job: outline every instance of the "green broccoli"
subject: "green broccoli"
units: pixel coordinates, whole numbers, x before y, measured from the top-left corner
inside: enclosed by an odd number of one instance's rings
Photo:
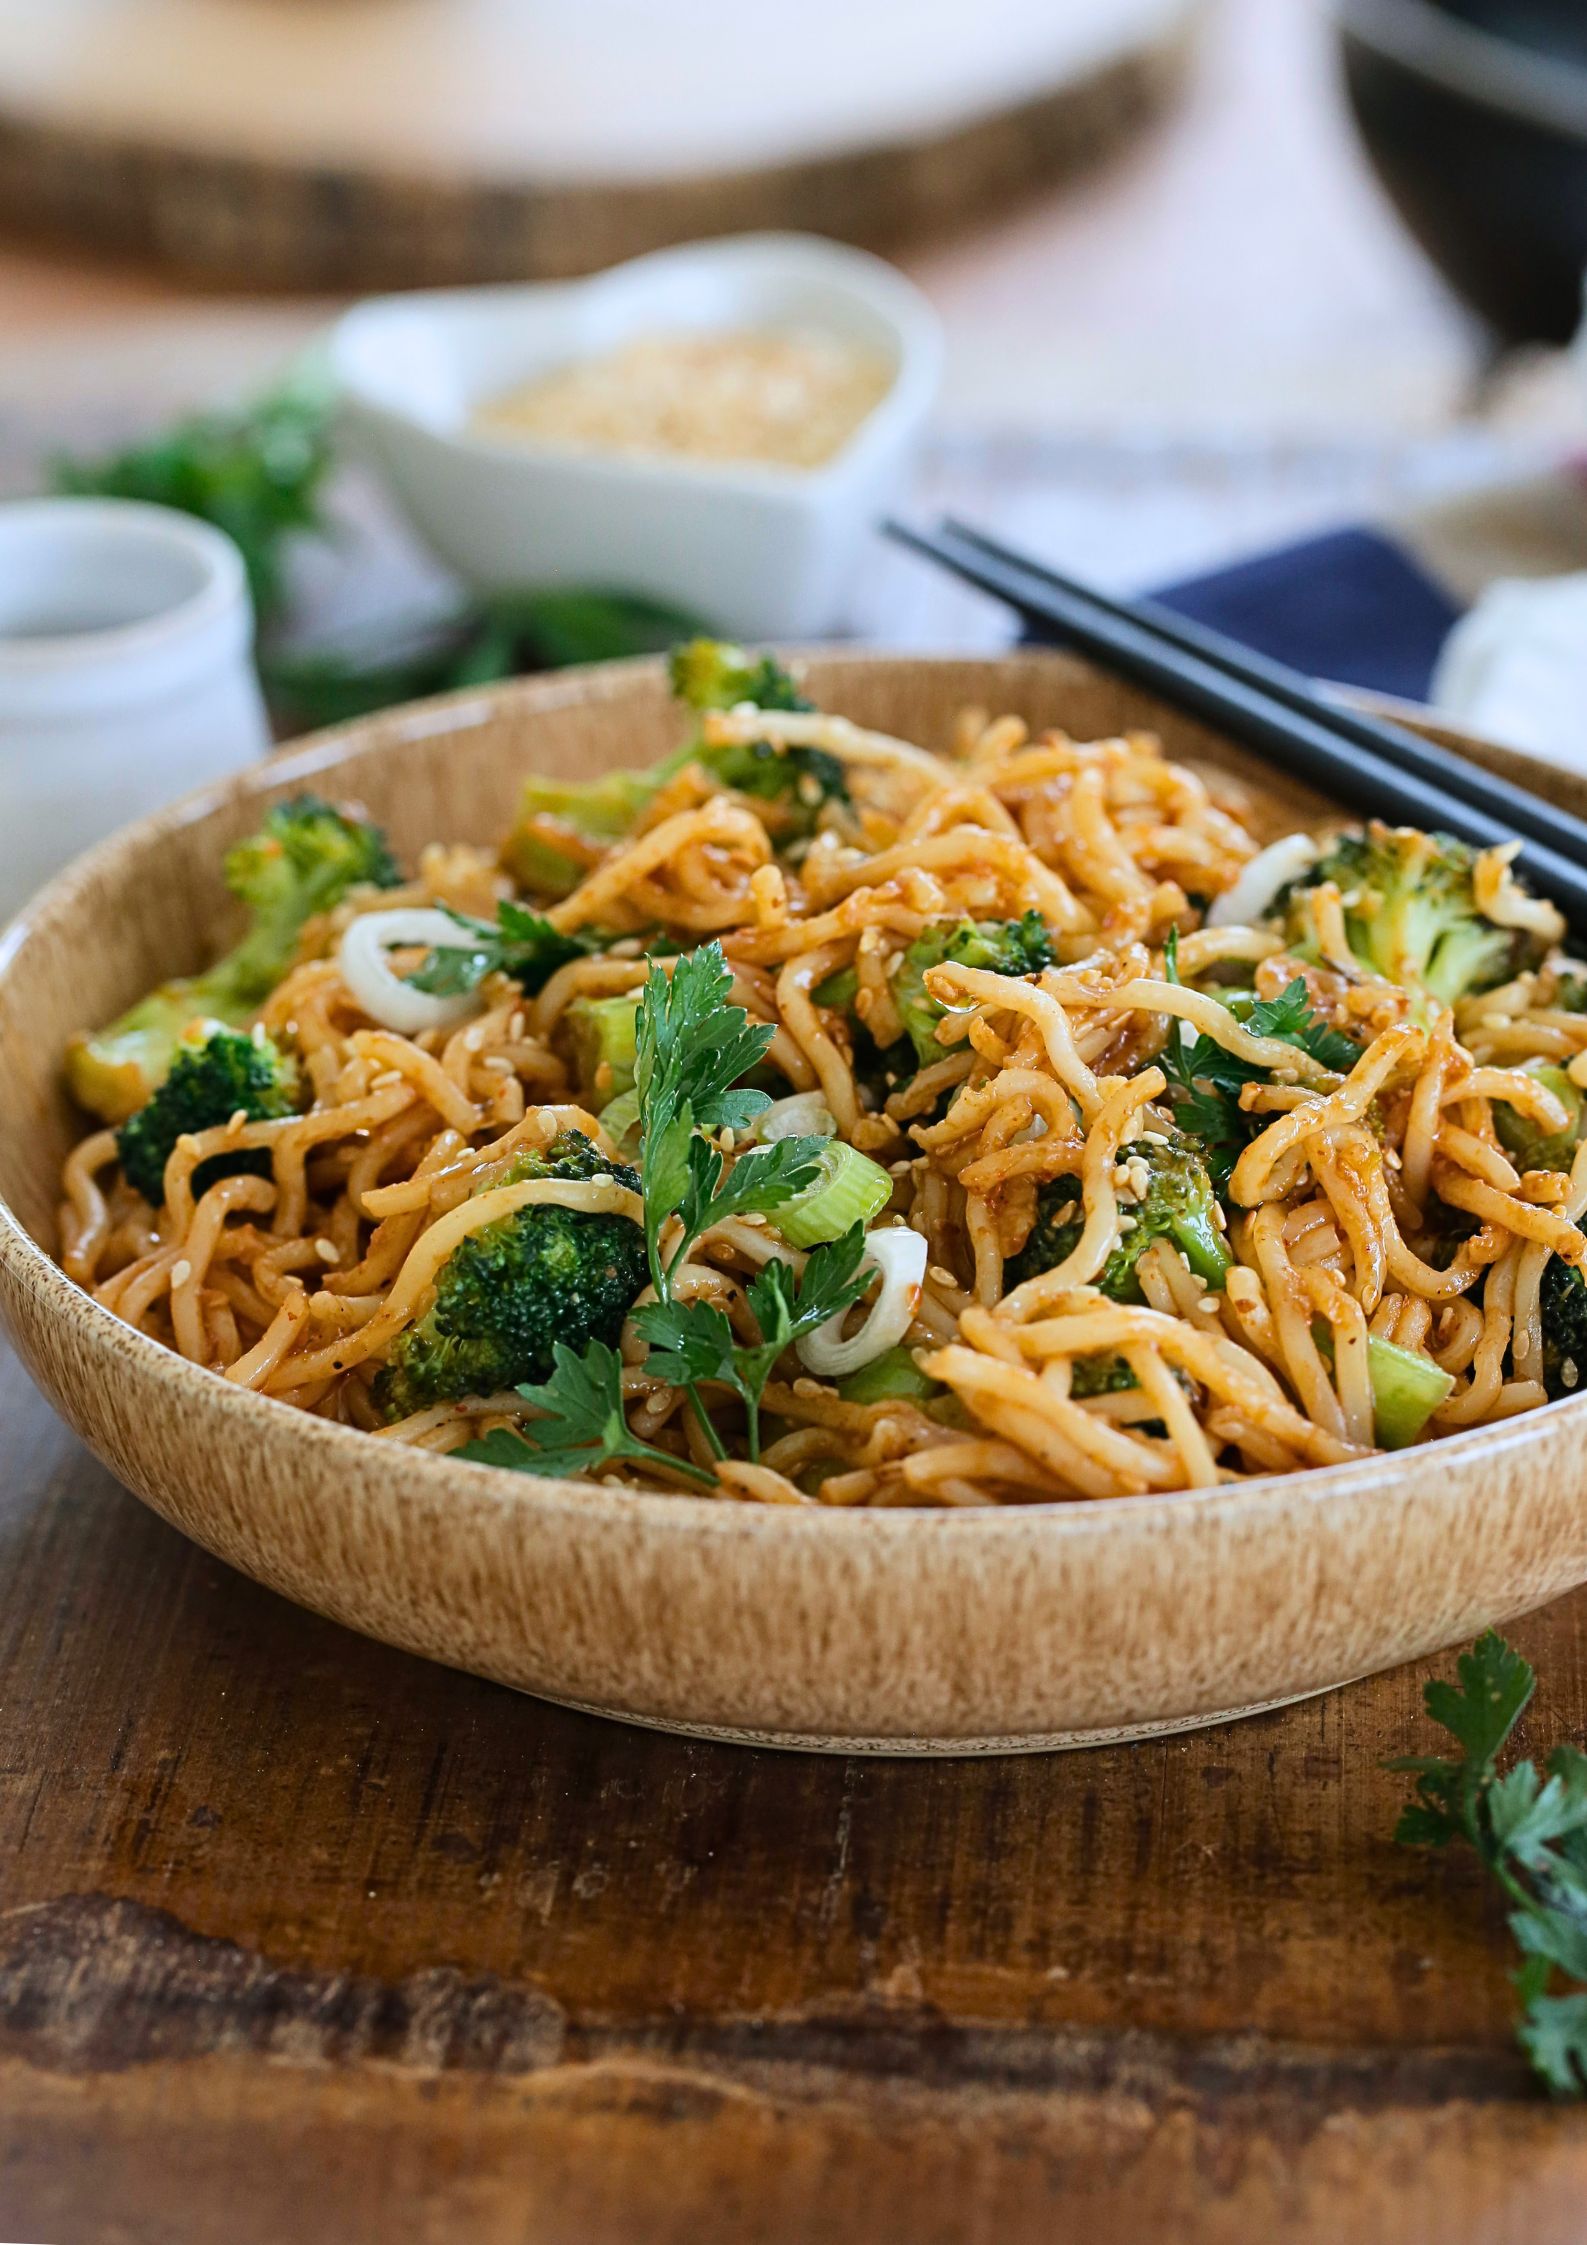
[[[1311,905],[1311,893],[1323,883],[1336,883],[1342,899],[1345,931],[1351,952],[1365,970],[1448,1006],[1468,995],[1494,987],[1542,961],[1548,946],[1534,931],[1499,926],[1479,912],[1472,887],[1477,852],[1456,838],[1373,822],[1363,831],[1341,835],[1302,878],[1289,885],[1276,900],[1290,950],[1303,961],[1320,957]]]
[[[146,1104],[167,1075],[184,1034],[196,1025],[242,1028],[293,962],[303,926],[360,885],[394,886],[401,878],[378,828],[308,793],[272,807],[259,832],[230,850],[224,863],[227,886],[250,909],[251,923],[239,943],[204,973],[161,984],[105,1029],[75,1038],[66,1054],[69,1086],[82,1105],[108,1122],[121,1122]]]
[[[1579,1266],[1571,1265],[1554,1254],[1544,1268],[1540,1291],[1544,1384],[1551,1399],[1579,1392],[1587,1378],[1587,1280]]]
[[[946,1010],[926,991],[926,970],[947,962],[1012,977],[1034,976],[1052,963],[1055,955],[1049,930],[1034,909],[1017,920],[990,921],[952,920],[931,923],[908,946],[890,980],[896,1008],[921,1066],[944,1057],[944,1048],[936,1039],[936,1029]]]
[[[375,1384],[375,1401],[388,1421],[402,1418],[431,1404],[543,1381],[552,1373],[556,1341],[578,1352],[593,1340],[615,1345],[629,1309],[649,1278],[643,1229],[628,1217],[533,1203],[465,1237],[440,1271],[434,1302],[421,1320],[398,1339]],[[519,1156],[501,1184],[541,1177],[580,1179],[608,1175],[637,1192],[641,1181],[634,1169],[605,1160],[585,1136],[567,1131],[541,1156]]]
[[[289,1062],[268,1039],[223,1028],[179,1048],[167,1076],[148,1102],[123,1125],[117,1135],[117,1152],[125,1179],[155,1208],[163,1203],[165,1167],[180,1137],[225,1125],[239,1111],[255,1122],[284,1116],[295,1110],[295,1074]],[[271,1173],[269,1153],[257,1148],[209,1158],[194,1171],[193,1190],[199,1195],[222,1176]]]
[[[697,711],[724,710],[747,704],[764,710],[808,711],[815,706],[800,693],[793,676],[769,656],[754,657],[737,645],[701,637],[674,648],[668,665],[674,697]]]
[[[1495,1101],[1492,1110],[1496,1132],[1506,1152],[1521,1170],[1569,1170],[1587,1122],[1587,1103],[1564,1069],[1549,1063],[1535,1063],[1526,1070],[1560,1101],[1569,1119],[1561,1132],[1550,1133],[1515,1108],[1502,1101]]]
[[[1127,1170],[1144,1163],[1144,1191],[1138,1200],[1120,1205],[1133,1222],[1094,1283],[1113,1300],[1136,1303],[1143,1300],[1136,1269],[1143,1252],[1157,1239],[1166,1237],[1210,1288],[1220,1288],[1233,1259],[1224,1238],[1215,1191],[1207,1167],[1187,1140],[1176,1138],[1166,1143],[1146,1139],[1121,1148],[1119,1161]],[[1038,1189],[1036,1221],[1024,1246],[1005,1266],[1005,1285],[1011,1288],[1056,1267],[1073,1251],[1082,1231],[1082,1213],[1077,1181],[1067,1177],[1050,1181]]]
[[[825,802],[849,800],[845,777],[839,761],[824,751],[801,746],[780,750],[769,742],[708,746],[695,736],[649,771],[620,770],[586,782],[531,778],[525,784],[517,820],[503,849],[503,862],[522,886],[542,895],[565,895],[582,877],[590,850],[603,850],[629,832],[663,786],[689,763],[701,763],[720,784],[776,808],[780,833],[788,839],[809,835]],[[804,711],[812,708],[789,674],[770,657],[752,657],[739,647],[698,638],[675,649],[670,660],[673,691],[687,707],[700,712],[750,705],[769,710]],[[583,848],[558,848],[559,826]]]

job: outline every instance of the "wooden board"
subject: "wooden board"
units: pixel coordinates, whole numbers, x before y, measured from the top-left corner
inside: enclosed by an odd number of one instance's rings
[[[1425,1740],[1416,1670],[1220,1731],[1079,1755],[941,1766],[815,1760],[673,1740],[562,1712],[355,1639],[238,1578],[159,1524],[84,1456],[7,1361],[0,1374],[0,2235],[73,2245],[657,2245],[1044,2244],[1072,2234],[1139,2245],[1576,2245],[1587,2174],[1587,2114],[1538,2095],[1509,2039],[1508,1936],[1468,1862],[1404,1855],[1388,1842],[1403,1784],[1379,1763]],[[1581,1737],[1587,1713],[1587,1593],[1513,1631],[1544,1677],[1528,1740]]]
[[[689,13],[623,0],[593,10],[578,0],[449,0],[445,9],[412,0],[91,0],[0,0],[0,209],[112,249],[155,255],[193,274],[260,287],[363,288],[581,273],[691,235],[787,225],[886,245],[924,226],[958,222],[1002,197],[1089,160],[1159,105],[1177,78],[1199,0],[986,0],[973,11],[946,0],[811,0],[770,39],[760,13],[725,0],[690,0]]]

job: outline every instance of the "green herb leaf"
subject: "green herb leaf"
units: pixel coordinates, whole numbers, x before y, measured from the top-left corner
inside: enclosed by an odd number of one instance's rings
[[[1270,1070],[1232,1053],[1203,1031],[1187,1044],[1176,1018],[1171,1024],[1168,1042],[1157,1061],[1166,1074],[1179,1128],[1197,1141],[1221,1192],[1242,1150],[1265,1124],[1265,1118],[1247,1114],[1238,1101],[1244,1085],[1271,1081]],[[1277,998],[1252,1004],[1244,1025],[1252,1034],[1290,1044],[1323,1067],[1338,1073],[1348,1072],[1360,1058],[1361,1048],[1322,1021],[1312,1010],[1305,980],[1296,976]],[[1165,979],[1178,984],[1177,931],[1171,931],[1165,946]]]
[[[258,617],[267,624],[282,604],[285,552],[292,536],[324,531],[319,501],[330,460],[330,401],[327,393],[301,378],[238,410],[209,412],[187,418],[164,433],[120,453],[95,460],[59,459],[52,468],[52,487],[65,494],[113,497],[159,504],[204,519],[230,536],[241,551]]]
[[[502,972],[518,982],[530,996],[537,994],[561,965],[599,949],[608,939],[598,931],[562,932],[543,916],[511,901],[499,903],[495,927],[444,906],[440,907],[470,940],[433,948],[407,980],[417,989],[443,997],[471,992],[491,973]]]
[[[692,1388],[707,1380],[725,1384],[742,1399],[747,1412],[749,1457],[760,1457],[759,1412],[764,1389],[777,1361],[792,1344],[856,1302],[865,1291],[871,1274],[861,1269],[865,1242],[863,1228],[858,1225],[840,1239],[812,1250],[797,1281],[791,1265],[775,1259],[759,1272],[746,1291],[761,1336],[757,1344],[737,1344],[731,1323],[723,1311],[698,1302],[649,1305],[634,1314],[635,1327],[652,1347],[646,1367],[673,1385]]]
[[[1558,2096],[1580,2096],[1587,2087],[1587,1994],[1578,1993],[1559,1997],[1537,1996],[1526,2004],[1516,2035],[1537,2073]]]
[[[572,588],[507,593],[456,610],[419,633],[408,632],[406,646],[374,652],[357,648],[291,655],[275,651],[260,666],[276,711],[296,728],[336,724],[394,704],[490,684],[531,672],[661,651],[700,628],[696,618],[633,596]]]
[[[580,1355],[561,1343],[555,1344],[553,1373],[545,1384],[520,1386],[519,1392],[541,1415],[518,1436],[500,1428],[459,1450],[459,1457],[545,1477],[573,1477],[613,1460],[624,1459],[660,1466],[709,1485],[712,1476],[701,1467],[639,1440],[630,1432],[623,1409],[621,1360],[614,1349],[596,1340]]]
[[[1553,1973],[1587,1984],[1587,1758],[1568,1744],[1554,1750],[1542,1775],[1532,1761],[1519,1762],[1500,1775],[1495,1764],[1536,1687],[1531,1666],[1490,1631],[1457,1664],[1457,1682],[1431,1681],[1423,1694],[1428,1712],[1464,1749],[1461,1758],[1408,1757],[1387,1765],[1416,1775],[1416,1799],[1402,1812],[1395,1838],[1403,1844],[1443,1846],[1458,1838],[1469,1843],[1510,1902],[1509,1925],[1523,1958],[1513,1977],[1521,2005],[1516,2034],[1535,2069],[1556,2093],[1574,2095],[1587,2089],[1587,1992],[1552,1993]]]

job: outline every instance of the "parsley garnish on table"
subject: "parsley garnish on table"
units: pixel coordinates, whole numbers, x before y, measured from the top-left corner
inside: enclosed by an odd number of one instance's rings
[[[260,629],[258,671],[279,730],[293,732],[341,723],[403,702],[502,681],[529,672],[656,652],[711,633],[700,617],[673,604],[614,588],[545,585],[470,597],[420,631],[398,625],[356,647],[304,649],[284,645],[281,630],[293,544],[334,534],[323,502],[333,460],[333,397],[328,383],[301,370],[249,403],[193,414],[119,452],[95,459],[58,458],[49,467],[50,486],[61,494],[129,499],[166,506],[208,522],[231,537],[242,555]]]
[[[1157,1060],[1167,1078],[1177,1124],[1200,1145],[1220,1191],[1225,1189],[1238,1156],[1269,1118],[1250,1115],[1240,1106],[1240,1091],[1246,1084],[1270,1082],[1270,1070],[1233,1054],[1204,1031],[1185,1041],[1176,1018],[1171,1021],[1168,1042]],[[1254,1036],[1285,1042],[1331,1072],[1348,1073],[1361,1058],[1361,1047],[1323,1021],[1312,1009],[1307,984],[1297,975],[1275,999],[1255,1001],[1239,1024]],[[1165,979],[1178,985],[1177,932],[1171,930],[1164,949]]]
[[[331,455],[329,398],[320,386],[298,378],[246,406],[195,414],[120,453],[94,460],[59,458],[51,467],[52,487],[65,495],[119,498],[162,505],[207,521],[231,537],[242,555],[258,619],[268,625],[283,603],[286,548],[293,537],[326,531],[320,504]]]
[[[1541,1773],[1533,1761],[1519,1761],[1501,1773],[1496,1761],[1535,1691],[1535,1671],[1492,1630],[1458,1661],[1458,1683],[1434,1679],[1423,1691],[1427,1714],[1455,1739],[1459,1757],[1402,1757],[1386,1766],[1416,1776],[1415,1797],[1400,1817],[1394,1838],[1405,1846],[1469,1845],[1510,1902],[1509,1926],[1524,1956],[1512,1977],[1520,2000],[1517,2037],[1537,2073],[1557,2095],[1580,2095],[1587,2087],[1587,1852],[1587,1757],[1567,1743],[1555,1747]],[[1568,1993],[1553,1992],[1556,1972],[1578,1985]]]
[[[733,980],[717,941],[676,960],[671,975],[652,965],[638,1006],[635,1087],[639,1105],[643,1219],[653,1301],[634,1313],[634,1324],[651,1349],[650,1369],[684,1392],[715,1457],[729,1454],[700,1392],[705,1383],[724,1385],[745,1404],[750,1460],[759,1457],[759,1403],[772,1368],[786,1346],[860,1299],[867,1285],[862,1227],[811,1251],[796,1284],[790,1266],[772,1258],[746,1289],[760,1338],[744,1344],[720,1307],[678,1297],[678,1281],[694,1244],[728,1217],[770,1213],[815,1182],[823,1139],[783,1138],[727,1164],[718,1138],[747,1129],[770,1100],[741,1083],[769,1049],[774,1031],[727,1002]],[[613,1350],[595,1343],[580,1356],[559,1347],[551,1381],[519,1391],[539,1415],[518,1435],[501,1429],[458,1453],[477,1461],[555,1477],[627,1458],[661,1463],[708,1481],[704,1469],[635,1441],[623,1418],[621,1361]]]

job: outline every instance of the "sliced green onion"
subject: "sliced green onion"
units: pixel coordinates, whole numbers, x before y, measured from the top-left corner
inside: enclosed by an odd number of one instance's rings
[[[640,1108],[637,1090],[629,1089],[600,1110],[598,1121],[620,1155],[630,1159],[637,1152],[640,1141]]]
[[[832,1140],[822,1150],[814,1183],[768,1215],[768,1222],[794,1247],[805,1249],[836,1240],[857,1223],[868,1224],[890,1201],[894,1183],[886,1170],[843,1141]]]
[[[566,1019],[581,1086],[588,1097],[605,1103],[633,1088],[635,1077],[638,1000],[630,994],[573,1001],[567,1009]]]
[[[542,817],[565,824],[583,839],[600,846],[624,837],[657,790],[654,774],[617,770],[591,782],[563,781],[537,776],[525,783],[517,821],[504,849],[505,862],[520,884],[538,894],[563,895],[577,885],[588,869],[582,859],[557,850],[554,840],[538,831],[535,822]]]
[[[810,994],[813,1002],[820,1006],[837,1010],[847,1010],[851,1008],[858,992],[858,978],[856,969],[850,966],[836,970],[813,989]]]
[[[784,1138],[802,1136],[832,1138],[837,1135],[838,1126],[821,1090],[811,1090],[772,1101],[756,1118],[751,1128],[754,1142],[768,1144]]]
[[[891,1348],[865,1366],[838,1381],[838,1394],[843,1401],[863,1406],[894,1400],[905,1400],[924,1403],[942,1394],[941,1386],[919,1369],[913,1350],[901,1345]]]
[[[1373,1397],[1375,1435],[1381,1447],[1392,1450],[1407,1446],[1418,1438],[1432,1415],[1448,1397],[1455,1385],[1453,1376],[1425,1356],[1369,1334],[1367,1346],[1369,1373]]]

